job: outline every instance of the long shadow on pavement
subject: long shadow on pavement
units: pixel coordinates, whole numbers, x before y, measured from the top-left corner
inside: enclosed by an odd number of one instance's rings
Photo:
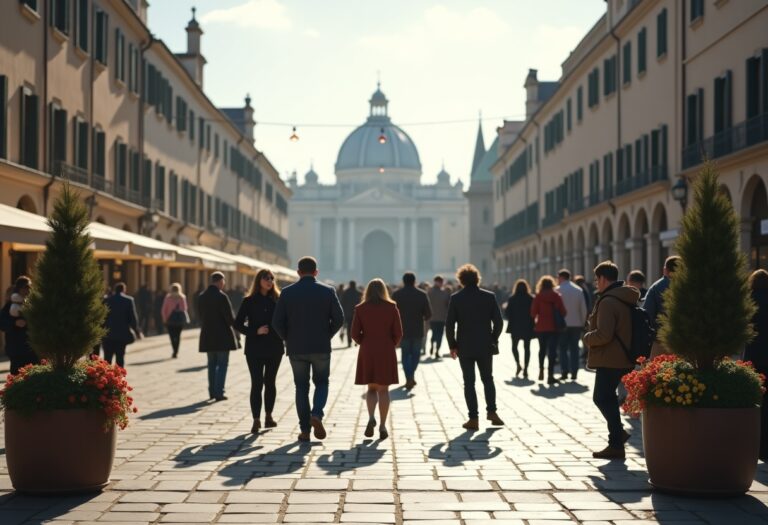
[[[180,369],[175,372],[179,373],[187,373],[201,371],[207,369],[207,365],[200,365],[202,366],[197,366]]]
[[[210,404],[210,401],[201,401],[184,406],[158,410],[141,416],[138,419],[145,420],[150,420],[189,414],[193,413]]]
[[[543,384],[539,384],[537,389],[531,389],[531,393],[536,396],[543,397],[549,399],[553,399],[564,396],[568,394],[577,394],[586,392],[590,389],[588,386],[574,382],[568,382],[549,386]]]
[[[489,428],[478,434],[473,431],[466,431],[445,443],[439,443],[431,447],[428,453],[429,459],[441,460],[445,466],[450,467],[462,466],[465,461],[471,461],[491,459],[499,455],[502,450],[498,447],[490,447],[489,440],[491,437],[500,428]]]
[[[306,463],[306,458],[312,449],[312,444],[304,442],[293,442],[268,452],[243,458],[225,465],[216,475],[231,478],[233,485],[239,484],[243,481],[253,478],[279,476],[299,471],[303,469]],[[256,446],[249,449],[238,449],[236,456],[249,454],[264,447]],[[225,459],[230,459],[228,455]]]
[[[347,450],[336,449],[330,454],[323,454],[317,458],[316,463],[320,468],[329,473],[335,474],[339,474],[374,465],[383,457],[386,451],[378,448],[380,440],[373,440],[367,439],[361,444]]]

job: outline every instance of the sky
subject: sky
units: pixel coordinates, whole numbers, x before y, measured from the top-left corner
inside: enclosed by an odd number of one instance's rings
[[[335,183],[333,171],[338,151],[346,136],[368,116],[368,101],[380,77],[381,88],[389,100],[389,116],[412,137],[420,153],[423,183],[433,183],[443,164],[454,182],[459,178],[468,185],[480,113],[487,148],[503,120],[522,120],[526,109],[523,84],[529,68],[539,69],[539,80],[558,80],[562,62],[605,11],[606,0],[151,0],[148,20],[149,28],[175,52],[186,52],[186,26],[194,6],[203,31],[202,51],[207,61],[204,72],[204,89],[213,102],[220,107],[243,106],[245,95],[250,93],[255,111],[257,148],[264,152],[285,180],[296,169],[300,182],[312,163],[322,183]],[[289,141],[292,124],[297,126],[298,142]],[[458,124],[423,124],[457,120]]]

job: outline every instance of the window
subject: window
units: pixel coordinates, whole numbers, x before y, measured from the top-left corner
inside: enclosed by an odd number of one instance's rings
[[[590,164],[589,171],[589,180],[590,194],[593,200],[597,198],[600,190],[599,171],[599,161],[595,161]]]
[[[667,54],[667,10],[665,7],[657,16],[657,59]]]
[[[74,139],[74,162],[75,166],[86,171],[88,168],[88,141],[90,130],[89,124],[79,117],[74,120],[74,131],[73,135]]]
[[[583,87],[579,86],[577,90],[577,121],[581,123],[583,116]]]
[[[613,180],[613,153],[609,153],[603,156],[603,185],[606,196],[604,197],[609,198],[612,196]]]
[[[714,84],[714,129],[715,135],[731,128],[733,123],[732,120],[732,74],[730,70],[722,76],[715,79]]]
[[[627,143],[624,147],[624,151],[623,155],[624,159],[624,178],[628,179],[632,178],[633,174],[632,153],[632,145]]]
[[[608,59],[604,59],[604,95],[607,96],[615,92],[616,90],[617,79],[616,56],[614,55]]]
[[[75,27],[76,45],[83,51],[87,52],[89,48],[89,33],[88,29],[89,15],[89,0],[75,0]]]
[[[207,124],[206,129],[206,149],[209,153],[210,152],[211,146],[211,126]]]
[[[190,110],[189,115],[189,137],[191,142],[194,141],[195,131],[195,112]]]
[[[193,224],[197,224],[197,208],[198,190],[195,184],[188,184],[189,214],[188,213],[189,222]]]
[[[20,0],[22,4],[26,6],[30,9],[36,12],[38,11],[38,4],[37,0]]]
[[[178,96],[176,98],[176,125],[177,131],[181,132],[186,131],[187,127],[187,103],[182,97]]]
[[[206,195],[206,213],[205,226],[209,227],[213,226],[213,197],[210,195]]]
[[[123,82],[125,82],[125,37],[120,29],[115,29],[115,63],[114,67],[116,80]]]
[[[566,110],[567,130],[570,132],[572,128],[572,100],[569,98],[567,101]]]
[[[646,71],[646,53],[647,31],[644,27],[638,34],[638,74],[640,75]]]
[[[599,69],[595,68],[588,76],[588,107],[593,108],[599,104]]]
[[[214,156],[217,160],[219,156],[219,137],[218,133],[215,134],[214,143]]]
[[[137,47],[129,43],[128,48],[128,87],[131,92],[135,93],[139,93],[139,51]]]
[[[115,144],[115,185],[120,188],[124,188],[127,186],[128,156],[128,150],[127,146],[118,140]]]
[[[103,65],[107,65],[108,41],[108,15],[104,11],[96,9],[95,13],[94,26],[94,58]]]
[[[7,107],[8,93],[8,86],[7,77],[4,75],[0,75],[0,158],[7,159],[8,119]]]
[[[106,175],[106,140],[105,133],[98,129],[94,129],[94,142],[93,161],[94,169],[93,167],[94,174],[103,177]]]
[[[67,111],[51,103],[51,110],[50,147],[51,161],[54,169],[57,169],[60,163],[66,162],[67,134]]]
[[[169,186],[168,190],[169,196],[169,212],[172,217],[178,218],[178,176],[171,170],[169,178]]]
[[[133,192],[132,199],[138,194],[141,188],[141,181],[140,176],[141,164],[140,154],[136,151],[132,151],[130,154],[130,166],[129,189]]]
[[[50,6],[51,10],[50,17],[52,27],[65,35],[69,35],[69,15],[70,11],[69,6],[69,0],[50,0]]]
[[[768,114],[768,49],[763,49],[761,55],[749,58],[746,62],[746,82],[747,86],[746,109],[746,115],[748,120],[763,114]],[[760,129],[752,125],[751,129]]]
[[[704,94],[703,89],[698,89],[696,93],[687,96],[686,105],[686,145],[692,145],[702,140],[703,136],[703,102]]]
[[[704,16],[704,0],[690,0],[690,21],[693,22]]]
[[[616,175],[616,182],[621,182],[624,178],[624,151],[622,148],[618,148],[615,153],[616,161],[615,165]]]
[[[223,148],[224,166],[228,168],[228,141],[224,139]]]
[[[265,196],[268,202],[272,202],[273,198],[273,187],[271,184],[267,183],[265,187]]]
[[[198,130],[199,138],[198,145],[200,149],[203,149],[205,142],[205,119],[201,116],[198,120]]]
[[[182,179],[181,184],[181,219],[184,223],[189,222],[189,185],[188,180]]]
[[[626,42],[623,47],[623,53],[622,58],[623,62],[622,66],[623,70],[623,84],[629,84],[631,81],[631,42]]]

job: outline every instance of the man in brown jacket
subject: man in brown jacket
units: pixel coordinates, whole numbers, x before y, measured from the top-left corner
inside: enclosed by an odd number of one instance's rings
[[[587,322],[587,330],[583,338],[584,343],[588,350],[587,366],[596,370],[593,401],[606,420],[609,432],[608,446],[604,450],[593,453],[593,457],[603,459],[621,459],[625,457],[624,445],[629,438],[629,434],[623,428],[620,416],[617,389],[622,377],[631,371],[633,364],[626,355],[618,338],[628,347],[631,343],[632,331],[630,307],[636,304],[639,299],[638,289],[624,286],[623,281],[618,281],[618,268],[612,261],[603,261],[594,270],[596,287],[600,296]]]

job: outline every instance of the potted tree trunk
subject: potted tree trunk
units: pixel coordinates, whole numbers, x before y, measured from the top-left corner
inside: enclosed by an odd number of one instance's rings
[[[12,484],[17,491],[40,493],[78,492],[101,489],[108,483],[115,452],[115,428],[126,426],[129,412],[135,411],[123,369],[99,359],[86,357],[102,336],[106,308],[102,302],[103,285],[102,276],[90,247],[91,241],[87,233],[88,214],[78,195],[65,186],[49,221],[52,232],[34,275],[33,290],[23,312],[28,324],[30,344],[41,360],[40,364],[24,366],[16,375],[10,375],[0,393],[0,404],[4,410],[6,459]]]
[[[629,394],[623,408],[630,414],[642,416],[643,439],[646,462],[651,484],[659,489],[681,493],[726,495],[746,493],[754,479],[759,451],[760,411],[764,378],[747,362],[730,359],[741,352],[752,336],[751,320],[754,310],[749,290],[746,260],[738,247],[738,220],[729,200],[719,192],[718,177],[712,165],[707,163],[694,184],[695,197],[692,207],[685,213],[676,246],[681,258],[664,298],[666,312],[661,319],[659,337],[672,354],[657,357],[623,379]]]

